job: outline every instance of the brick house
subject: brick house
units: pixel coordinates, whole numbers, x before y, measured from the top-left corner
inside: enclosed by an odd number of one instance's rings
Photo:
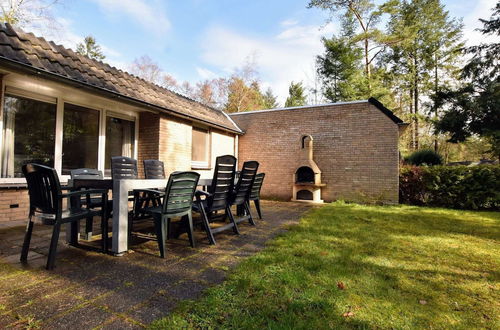
[[[177,170],[196,170],[204,177],[209,177],[216,157],[225,154],[233,154],[241,160],[253,158],[262,164],[261,170],[269,172],[264,187],[264,194],[288,200],[292,198],[293,168],[283,158],[292,157],[290,151],[298,145],[301,134],[307,134],[314,138],[314,158],[322,172],[322,198],[326,200],[350,196],[362,191],[370,198],[380,197],[388,201],[397,201],[397,176],[398,168],[397,149],[399,120],[374,100],[370,101],[295,109],[264,111],[260,114],[252,112],[231,116],[103,63],[78,54],[61,46],[16,29],[7,24],[0,24],[0,212],[0,223],[27,219],[28,203],[26,185],[21,173],[22,164],[35,161],[54,167],[64,183],[68,178],[70,170],[84,167],[101,169],[108,176],[111,156],[122,155],[137,158],[139,162],[139,175],[142,176],[142,159],[158,159],[164,161],[167,174]],[[351,179],[341,181],[342,172]]]
[[[262,189],[262,195],[286,200],[322,200],[329,201],[340,199],[363,202],[370,201],[378,201],[392,203],[398,203],[399,171],[398,139],[400,132],[407,125],[373,97],[369,100],[300,107],[254,111],[231,114],[231,117],[245,133],[239,140],[239,160],[258,159],[260,163],[260,170],[266,173],[266,182]],[[311,174],[319,174],[319,179],[311,177],[310,181],[297,183],[300,169],[317,167]],[[311,147],[312,164],[308,164],[308,159],[301,150],[306,148],[304,137],[312,140]],[[318,199],[313,198],[313,192],[318,193]]]

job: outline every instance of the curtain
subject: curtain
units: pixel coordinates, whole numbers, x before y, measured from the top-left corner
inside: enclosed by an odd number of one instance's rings
[[[2,168],[1,177],[5,178],[9,178],[14,177],[14,147],[15,125],[15,111],[11,106],[10,108],[6,101],[4,109],[4,117],[3,124],[4,128],[3,137],[2,160]]]
[[[132,152],[131,143],[132,145],[131,136],[131,131],[132,127],[131,122],[123,120],[122,123],[122,139],[123,137],[122,144],[122,156],[128,157],[132,157]]]

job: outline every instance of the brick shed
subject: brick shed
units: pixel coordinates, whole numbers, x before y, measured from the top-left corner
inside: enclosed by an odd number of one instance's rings
[[[298,169],[304,167],[304,138],[310,136],[314,142],[313,147],[313,158],[321,173],[321,185],[302,183],[298,189],[301,199],[313,199],[306,196],[315,189],[321,189],[321,199],[328,201],[342,199],[352,201],[398,203],[398,184],[399,160],[398,143],[399,133],[407,125],[373,97],[368,100],[337,103],[314,106],[297,107],[255,111],[231,114],[231,117],[245,133],[239,140],[238,154],[240,162],[256,158],[260,163],[260,171],[265,172],[266,177],[262,192],[263,196],[288,200],[298,198],[292,195]]]

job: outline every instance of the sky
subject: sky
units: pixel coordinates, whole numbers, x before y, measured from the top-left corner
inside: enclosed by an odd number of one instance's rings
[[[323,51],[321,41],[322,36],[330,37],[339,30],[336,22],[325,24],[329,13],[316,9],[306,9],[308,0],[102,0],[66,0],[54,8],[54,16],[61,27],[56,35],[40,31],[31,31],[72,49],[87,35],[92,35],[102,47],[108,63],[126,71],[135,58],[146,55],[159,64],[161,68],[179,81],[187,81],[193,84],[201,80],[230,75],[236,67],[240,67],[251,57],[256,64],[262,88],[271,87],[282,105],[285,101],[291,81],[302,81],[307,87],[314,87],[314,69],[315,57]],[[452,17],[463,18],[464,28],[464,37],[469,45],[477,43],[483,39],[475,29],[481,27],[478,18],[489,18],[497,0],[444,0],[444,4]]]

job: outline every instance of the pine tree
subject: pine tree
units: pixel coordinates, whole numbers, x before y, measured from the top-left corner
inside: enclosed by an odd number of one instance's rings
[[[302,82],[295,83],[292,81],[289,88],[289,95],[285,103],[285,107],[289,107],[304,106],[306,103],[306,97],[304,89]]]
[[[279,107],[279,105],[277,101],[277,98],[273,93],[272,89],[269,87],[266,91],[263,96],[263,105],[265,109],[271,109]]]
[[[365,95],[367,91],[362,89],[364,85],[362,63],[363,56],[361,47],[360,49],[353,40],[355,33],[354,21],[352,15],[344,17],[342,24],[342,29],[339,37],[332,37],[331,39],[323,38],[322,41],[325,48],[325,53],[317,57],[316,63],[317,67],[317,71],[322,83],[322,93],[325,98],[333,102],[344,101],[362,98],[368,98],[369,96]]]
[[[97,44],[95,39],[94,37],[89,35],[85,37],[83,42],[82,42],[77,45],[76,52],[82,55],[87,56],[92,59],[98,60],[102,60],[106,58],[102,51],[101,47]]]
[[[465,51],[473,56],[464,67],[461,75],[463,86],[457,89],[439,92],[436,98],[438,104],[448,105],[444,116],[436,124],[437,131],[451,133],[450,142],[461,142],[472,136],[478,136],[485,137],[491,145],[491,151],[500,161],[500,41],[487,44],[482,43],[478,46],[469,47]],[[490,20],[481,20],[484,26],[481,32],[485,35],[500,36],[500,3],[497,3]]]
[[[368,91],[367,94],[372,95],[372,90],[376,83],[374,79],[380,76],[373,73],[373,68],[377,57],[386,47],[394,42],[391,37],[384,34],[377,26],[382,15],[388,12],[395,0],[390,0],[385,4],[378,6],[371,0],[309,0],[308,8],[316,7],[322,9],[330,11],[332,16],[338,16],[349,19],[356,23],[357,28],[353,30],[353,36],[348,39],[352,42],[360,43],[362,51],[364,72],[365,77],[364,82]]]
[[[396,5],[389,21],[389,31],[399,43],[392,45],[389,54],[386,58],[391,66],[391,71],[395,77],[393,81],[400,83],[394,87],[407,94],[403,97],[406,101],[412,123],[411,149],[415,150],[419,148],[420,121],[427,118],[421,113],[421,102],[422,96],[430,97],[446,84],[448,79],[453,78],[453,72],[458,68],[454,65],[459,49],[464,45],[460,42],[462,26],[461,22],[451,18],[439,0],[405,0]],[[435,114],[438,110],[436,104],[431,107]]]

